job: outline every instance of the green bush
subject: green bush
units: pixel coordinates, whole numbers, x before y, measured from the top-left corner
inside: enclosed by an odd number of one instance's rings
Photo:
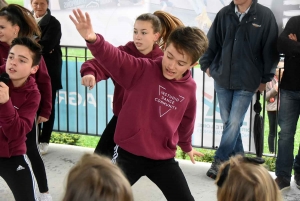
[[[213,162],[215,153],[215,150],[203,149],[196,148],[197,151],[199,151],[205,155],[202,157],[195,157],[195,161],[211,163]],[[274,157],[266,157],[264,156],[265,161],[264,166],[270,171],[274,172],[275,170],[275,166],[276,158]],[[176,154],[176,158],[190,160],[189,156],[178,147],[177,150]],[[251,157],[255,157],[251,154],[246,154],[246,156]]]
[[[75,145],[77,144],[81,136],[82,135],[75,134],[61,133],[57,133],[53,132],[51,136],[50,141],[52,143],[64,144]]]
[[[274,172],[275,170],[275,166],[276,158],[274,157],[263,157],[265,160],[265,165],[268,170]]]

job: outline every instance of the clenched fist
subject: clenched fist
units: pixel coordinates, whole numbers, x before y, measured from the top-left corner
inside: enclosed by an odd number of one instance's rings
[[[93,75],[86,75],[84,76],[83,76],[81,80],[81,84],[87,87],[89,87],[90,90],[94,88],[92,87],[94,87],[96,83],[95,78]]]
[[[2,104],[6,103],[9,99],[9,88],[4,82],[0,82],[0,104]]]

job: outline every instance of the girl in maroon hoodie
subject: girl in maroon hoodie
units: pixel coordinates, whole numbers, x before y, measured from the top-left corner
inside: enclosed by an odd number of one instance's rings
[[[40,35],[40,30],[34,19],[34,18],[29,10],[21,6],[15,4],[11,4],[0,9],[0,42],[0,65],[4,63],[7,57],[11,43],[16,37],[29,37],[31,38],[35,35],[39,37]],[[46,193],[48,198],[48,187],[46,173],[43,161],[41,157],[37,145],[37,141],[36,124],[34,121],[31,131],[27,135],[26,145],[27,147],[27,154],[31,162],[34,173],[41,193]],[[52,102],[51,83],[45,63],[43,59],[41,59],[39,69],[34,77],[36,81],[41,94],[41,100],[38,114],[37,123],[39,123],[44,122],[48,120],[51,112]],[[41,195],[44,197],[46,195]]]
[[[112,161],[117,163],[125,173],[131,185],[138,181],[142,176],[146,176],[160,188],[167,200],[177,201],[194,201],[186,180],[175,158],[177,145],[189,156],[191,161],[195,163],[194,156],[202,156],[204,155],[192,148],[191,140],[196,116],[196,84],[192,77],[191,68],[195,66],[208,47],[208,40],[204,32],[195,27],[179,27],[172,31],[167,40],[164,49],[164,55],[154,60],[146,58],[137,58],[111,45],[99,34],[94,33],[88,13],[83,14],[80,9],[72,10],[76,18],[70,17],[79,33],[87,41],[87,46],[95,58],[109,73],[115,81],[124,88],[123,105],[120,111],[114,139],[117,144]]]
[[[183,23],[176,17],[164,11],[157,11],[152,14],[148,12],[137,17],[134,25],[133,36],[133,41],[128,42],[125,46],[120,46],[117,48],[137,58],[144,58],[155,59],[163,54],[162,48],[171,31],[179,26],[183,26]],[[113,80],[115,86],[113,100],[113,112],[114,114],[101,136],[100,140],[96,146],[95,153],[112,157],[115,145],[114,140],[114,135],[119,113],[122,107],[124,93],[125,89]],[[92,59],[83,63],[81,68],[82,84],[92,89],[96,83],[102,80],[105,80],[111,77],[107,71],[98,63],[96,59]]]
[[[32,171],[31,166],[26,154],[26,147],[25,143],[26,139],[26,134],[31,130],[34,119],[39,106],[41,96],[34,78],[29,75],[37,73],[38,67],[41,56],[41,47],[30,39],[28,38],[16,38],[12,43],[8,58],[5,65],[0,66],[0,73],[2,77],[5,72],[9,75],[10,80],[6,80],[6,84],[2,79],[0,82],[0,176],[6,181],[12,192],[16,201],[37,201],[38,199],[35,190],[35,182]]]

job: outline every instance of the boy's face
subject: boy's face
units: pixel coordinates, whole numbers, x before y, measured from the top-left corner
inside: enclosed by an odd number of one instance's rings
[[[33,56],[31,51],[26,47],[21,45],[16,45],[11,48],[6,63],[6,72],[9,76],[15,87],[19,87],[22,86],[27,79],[30,74],[34,74],[38,70],[38,66],[32,66],[33,62],[32,56]]]
[[[191,65],[192,62],[190,56],[183,52],[182,53],[178,52],[176,48],[174,47],[172,43],[171,42],[165,50],[162,62],[162,70],[163,74],[166,79],[171,80],[173,79],[178,80],[182,78],[184,73],[188,70],[189,70],[198,63],[192,64]]]
[[[148,21],[145,21],[137,20],[134,25],[134,27],[133,40],[136,47],[141,53],[145,55],[152,51],[154,43],[158,40],[159,34],[160,33],[154,33],[154,31],[152,27],[152,23]]]

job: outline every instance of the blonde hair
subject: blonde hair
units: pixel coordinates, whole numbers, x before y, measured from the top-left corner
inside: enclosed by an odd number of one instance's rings
[[[95,154],[85,154],[81,159],[70,171],[67,180],[66,192],[63,201],[97,201],[101,200],[110,201],[133,201],[133,196],[131,187],[129,183],[123,174],[122,171],[107,158],[99,156]]]
[[[161,27],[160,36],[158,39],[158,44],[161,49],[165,44],[168,38],[172,31],[176,29],[177,27],[181,27],[184,26],[183,22],[178,18],[164,11],[158,10],[157,12],[156,10],[153,14],[158,17],[161,23]]]
[[[218,201],[278,201],[282,200],[281,194],[277,185],[265,167],[256,162],[257,158],[249,158],[238,155],[230,158],[230,160],[221,165],[217,176],[216,183],[218,186],[217,195]]]

